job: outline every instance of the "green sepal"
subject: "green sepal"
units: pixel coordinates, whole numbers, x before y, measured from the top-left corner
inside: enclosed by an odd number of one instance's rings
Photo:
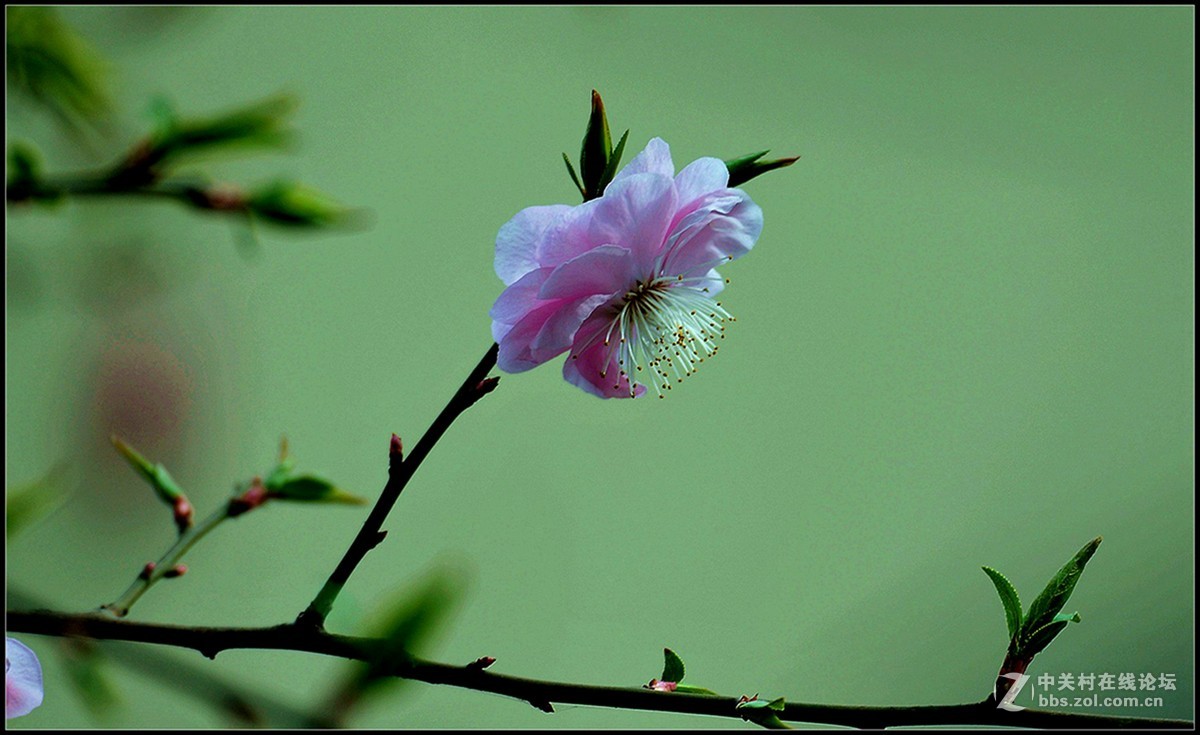
[[[616,146],[612,151],[608,162],[598,187],[597,196],[602,196],[604,192],[615,176],[629,135],[629,130],[626,130]]]
[[[603,189],[602,180],[612,154],[612,142],[603,102],[598,92],[593,89],[591,113],[581,146],[579,170],[584,187],[586,200],[599,197]]]
[[[1103,538],[1097,537],[1085,545],[1067,564],[1063,566],[1031,604],[1021,629],[1021,639],[1027,643],[1022,648],[1028,647],[1028,643],[1037,631],[1055,622],[1057,614],[1061,611],[1075,588],[1085,566],[1097,549]]]
[[[759,160],[770,151],[764,150],[759,152],[724,161],[729,172],[729,180],[727,186],[736,187],[748,181],[769,171],[789,166],[795,163],[800,157],[783,158],[766,161]]]
[[[348,504],[364,504],[367,500],[338,488],[328,481],[321,478],[309,475],[285,479],[272,487],[267,487],[270,496],[278,499],[305,502],[341,503]]]
[[[143,456],[116,436],[112,436],[112,441],[117,449],[126,459],[151,485],[160,499],[172,506],[177,499],[185,496],[184,491],[173,479],[163,465],[151,463]]]
[[[669,648],[664,648],[664,668],[660,680],[667,682],[678,683],[683,680],[685,673],[685,665],[681,658]]]
[[[1022,608],[1018,594],[1015,588],[1007,578],[996,570],[984,565],[983,570],[989,577],[995,586],[998,593],[1004,609],[1010,641],[1015,639],[1021,628],[1022,620]]]
[[[587,196],[586,191],[577,174],[566,152],[563,152],[562,156],[570,176],[573,182],[579,191],[581,196],[586,200]]]

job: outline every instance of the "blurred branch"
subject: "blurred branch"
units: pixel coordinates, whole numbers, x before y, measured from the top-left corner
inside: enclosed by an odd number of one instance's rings
[[[177,117],[164,102],[158,105],[156,128],[132,147],[117,163],[100,169],[73,174],[44,175],[38,151],[29,144],[17,143],[10,147],[6,197],[7,204],[54,203],[70,197],[119,196],[172,200],[196,210],[219,212],[294,227],[324,227],[357,222],[363,214],[339,204],[321,192],[293,181],[277,180],[253,189],[192,177],[170,178],[171,168],[182,159],[214,151],[279,147],[291,137],[284,121],[296,105],[291,97],[280,95],[209,118],[185,119]]]
[[[121,640],[191,648],[212,659],[224,650],[243,649],[291,650],[371,662],[377,660],[376,651],[387,643],[382,639],[337,635],[309,626],[294,623],[265,628],[193,627],[110,620],[95,614],[71,614],[48,611],[8,611],[7,626],[8,631],[54,636],[76,636],[101,640]],[[527,702],[544,711],[553,712],[552,703],[683,713],[745,719],[737,706],[744,698],[656,691],[644,688],[599,686],[525,678],[495,673],[472,664],[458,666],[402,656],[395,661],[390,674],[402,678],[503,695]],[[1030,709],[1014,712],[998,709],[991,697],[983,701],[968,704],[888,707],[788,703],[778,715],[782,720],[866,728],[945,725],[976,725],[999,727],[1105,729],[1119,728],[1166,729],[1193,728],[1193,721],[1054,712]]]
[[[404,458],[399,437],[393,435],[389,463],[389,478],[375,506],[338,565],[313,601],[297,618],[296,623],[318,629],[322,627],[336,599],[352,574],[365,555],[382,541],[387,532],[381,531],[382,525],[401,493],[428,453],[458,416],[497,385],[499,378],[487,379],[487,375],[495,365],[499,347],[494,342],[417,444],[408,458]]]

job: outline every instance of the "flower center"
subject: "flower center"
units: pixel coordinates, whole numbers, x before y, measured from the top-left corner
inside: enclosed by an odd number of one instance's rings
[[[661,399],[672,385],[695,372],[704,360],[716,354],[719,340],[724,339],[725,323],[736,320],[693,279],[678,277],[659,277],[636,283],[615,306],[614,316],[604,339],[605,345],[614,350],[620,378],[628,378],[631,397],[636,390],[635,379],[645,374],[644,382],[650,384]],[[604,364],[611,364],[611,356]],[[619,377],[614,387],[619,387]]]

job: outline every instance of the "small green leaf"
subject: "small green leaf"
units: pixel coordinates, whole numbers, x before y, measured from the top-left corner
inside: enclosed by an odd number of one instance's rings
[[[1022,656],[1031,659],[1046,648],[1059,633],[1071,623],[1071,619],[1054,621],[1032,632],[1021,649]]]
[[[351,504],[365,504],[365,499],[351,494],[336,487],[328,481],[321,478],[309,475],[286,479],[273,489],[268,488],[270,496],[279,499],[306,502],[340,503]]]
[[[1030,642],[1034,633],[1054,622],[1056,616],[1064,606],[1075,588],[1085,566],[1097,549],[1103,538],[1097,537],[1084,546],[1067,564],[1063,566],[1031,604],[1021,631],[1021,638]]]
[[[751,699],[746,701],[740,702],[735,706],[735,709],[768,709],[770,704],[767,700],[757,699]]]
[[[568,170],[570,177],[582,196],[586,199],[587,195],[583,185],[580,181],[578,176],[566,152],[563,152],[562,156]]]
[[[281,460],[264,481],[262,486],[269,491],[275,491],[284,484],[291,478],[294,465],[294,460],[288,457]]]
[[[1022,619],[1022,607],[1016,589],[1003,574],[985,565],[982,570],[989,576],[996,588],[1001,600],[1005,614],[1007,627],[1010,640],[1016,637],[1021,627]]]
[[[664,669],[660,679],[664,681],[677,683],[683,680],[685,673],[685,667],[681,658],[669,648],[664,648]]]
[[[175,501],[185,496],[184,491],[173,479],[162,464],[152,464],[143,456],[115,435],[111,439],[116,448],[126,459],[151,485],[160,499],[170,506],[174,505]]]
[[[772,700],[768,703],[768,708],[772,709],[772,710],[781,712],[784,711],[786,705],[784,697],[780,697]]]
[[[702,687],[681,684],[676,687],[674,691],[680,693],[702,694],[716,696],[718,695],[715,691]]]

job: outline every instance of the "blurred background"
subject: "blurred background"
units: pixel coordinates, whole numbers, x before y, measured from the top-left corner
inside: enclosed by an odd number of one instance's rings
[[[661,674],[664,645],[684,656],[689,683],[723,692],[839,704],[906,705],[977,701],[989,692],[1007,643],[1002,610],[981,564],[1004,571],[1028,601],[1089,538],[1105,537],[1067,608],[1083,615],[1034,664],[1029,673],[1174,674],[1161,708],[1080,708],[1110,714],[1194,718],[1194,11],[1190,8],[420,8],[67,8],[60,15],[104,60],[113,109],[103,126],[82,135],[9,88],[6,139],[36,144],[50,173],[108,166],[152,127],[152,101],[165,96],[182,115],[207,116],[282,92],[296,96],[296,143],[284,151],[199,159],[188,170],[249,186],[288,176],[372,213],[364,227],[308,233],[259,226],[256,245],[225,218],[168,202],[94,198],[8,207],[6,242],[6,488],[41,487],[66,499],[6,543],[7,588],[72,612],[110,602],[174,537],[168,513],[110,446],[113,432],[170,469],[204,517],[249,477],[270,471],[283,435],[299,465],[373,501],[384,484],[391,431],[411,447],[490,343],[488,309],[503,287],[491,268],[496,230],[523,206],[578,201],[559,154],[577,156],[593,87],[603,95],[615,136],[630,128],[626,161],[656,135],[669,142],[678,168],[701,156],[731,157],[767,148],[802,160],[744,185],[766,214],[755,252],[728,267],[724,306],[737,317],[719,357],[663,400],[600,401],[561,380],[561,360],[513,377],[461,417],[423,466],[385,525],[391,535],[359,567],[328,623],[335,632],[362,633],[378,609],[441,563],[464,571],[457,609],[422,653],[454,664],[494,655],[496,672],[584,683],[638,686]],[[188,554],[188,576],[156,586],[133,609],[132,620],[202,625],[269,625],[293,619],[317,591],[364,520],[367,507],[277,505],[224,526]],[[518,700],[409,682],[363,701],[348,723],[361,728],[697,728],[739,726],[731,720],[565,706],[549,716]],[[96,719],[71,691],[57,639],[22,635],[46,667],[46,704],[10,727],[202,728],[230,724],[226,714],[116,660],[104,669],[121,702]],[[231,651],[210,662],[191,651],[158,652],[302,709],[320,708],[351,665],[298,653]]]

